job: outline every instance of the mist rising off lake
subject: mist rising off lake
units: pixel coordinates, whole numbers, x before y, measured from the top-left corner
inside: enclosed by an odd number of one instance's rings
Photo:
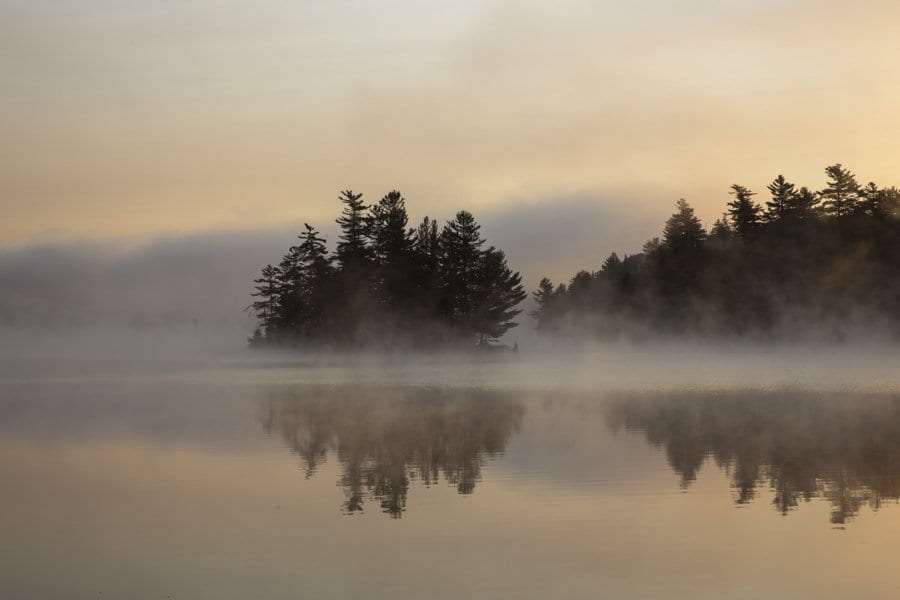
[[[633,349],[487,361],[468,357],[320,359],[239,354],[208,360],[5,359],[0,366],[0,528],[7,548],[0,567],[0,598],[459,598],[760,598],[891,598],[900,591],[892,559],[900,537],[900,395],[891,352],[874,349],[816,353],[728,349],[652,352]]]

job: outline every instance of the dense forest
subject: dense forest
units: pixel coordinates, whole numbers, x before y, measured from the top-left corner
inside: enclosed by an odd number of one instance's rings
[[[419,348],[485,345],[518,324],[513,320],[521,311],[516,308],[526,297],[519,273],[510,270],[503,251],[487,244],[473,215],[463,210],[441,228],[427,216],[417,228],[409,228],[404,197],[394,190],[369,207],[358,193],[348,190],[340,193],[343,210],[337,221],[340,231],[334,254],[329,252],[322,234],[308,223],[299,237],[300,244],[290,247],[279,263],[266,265],[255,282],[254,301],[250,307],[259,324],[250,344],[254,346],[399,347]]]
[[[732,185],[726,213],[707,231],[686,201],[679,200],[660,237],[647,242],[640,253],[621,258],[614,252],[596,272],[580,271],[565,285],[542,279],[534,296],[538,308],[533,312],[540,333],[573,338],[613,339],[622,338],[640,339],[653,334],[771,339],[845,339],[854,334],[900,337],[900,194],[896,188],[882,188],[872,182],[862,187],[851,171],[839,164],[826,167],[827,184],[820,192],[797,186],[779,175],[768,186],[764,205],[754,200],[755,192],[741,185]]]

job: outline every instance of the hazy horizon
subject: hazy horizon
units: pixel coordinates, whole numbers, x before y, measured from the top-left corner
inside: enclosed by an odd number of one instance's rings
[[[0,4],[0,68],[7,74],[0,127],[9,143],[0,164],[0,196],[6,218],[0,225],[2,244],[49,243],[56,239],[149,238],[276,227],[295,222],[330,223],[337,190],[352,187],[375,199],[392,188],[401,188],[420,214],[442,215],[461,207],[479,214],[505,210],[523,201],[539,210],[549,210],[559,198],[590,198],[601,209],[629,203],[639,213],[666,215],[675,199],[686,197],[707,223],[719,215],[731,182],[761,189],[779,171],[800,184],[819,188],[823,166],[839,161],[855,169],[861,181],[892,183],[900,118],[894,110],[900,59],[900,6],[886,0],[867,1],[850,11],[840,2],[647,2],[636,5],[572,2],[550,7],[538,2],[374,3],[287,4],[268,0],[250,5],[233,0],[206,3],[58,2],[7,0]]]

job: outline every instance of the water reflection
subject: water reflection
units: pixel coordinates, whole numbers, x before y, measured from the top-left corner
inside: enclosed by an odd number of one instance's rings
[[[471,494],[480,478],[484,463],[503,453],[510,436],[520,428],[524,406],[512,394],[489,391],[421,388],[367,388],[338,386],[293,388],[272,393],[261,402],[260,417],[264,430],[270,434],[277,432],[291,450],[299,456],[306,476],[311,477],[331,452],[335,455],[341,466],[340,484],[344,492],[343,510],[350,514],[362,511],[367,500],[377,502],[384,513],[398,519],[405,512],[410,482],[417,479],[425,485],[435,485],[442,478],[463,494]]]
[[[831,504],[831,523],[843,526],[866,505],[878,510],[884,501],[900,499],[900,396],[884,394],[852,394],[788,391],[767,393],[746,391],[720,393],[687,391],[674,393],[639,393],[619,395],[608,405],[607,420],[611,429],[641,432],[652,445],[663,450],[673,471],[679,475],[683,488],[689,486],[708,457],[729,473],[737,504],[748,503],[756,497],[761,486],[768,485],[772,491],[774,508],[785,515],[803,501],[821,497]]]

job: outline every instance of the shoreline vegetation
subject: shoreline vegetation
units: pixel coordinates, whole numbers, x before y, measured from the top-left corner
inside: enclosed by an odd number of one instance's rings
[[[639,253],[621,257],[613,252],[597,271],[579,270],[566,285],[543,277],[533,295],[536,309],[530,312],[540,336],[568,343],[650,340],[662,337],[717,341],[844,341],[854,338],[898,341],[900,332],[900,192],[896,187],[861,186],[852,171],[837,163],[826,168],[826,187],[818,191],[798,186],[779,175],[767,186],[767,199],[761,204],[749,188],[732,184],[725,214],[707,231],[685,199],[679,200],[661,235],[646,242]],[[511,269],[502,250],[487,244],[473,215],[462,210],[443,226],[426,216],[417,228],[409,228],[404,197],[394,190],[372,205],[365,204],[361,194],[348,190],[339,193],[343,211],[337,221],[340,231],[335,251],[330,253],[319,231],[308,224],[278,264],[267,264],[254,282],[253,303],[248,307],[259,323],[250,342],[251,347],[349,350],[359,348],[434,350],[452,349],[515,350],[496,341],[518,324],[519,306],[526,298],[520,274]]]
[[[873,183],[861,186],[852,172],[839,163],[826,168],[827,186],[819,191],[799,187],[779,175],[767,186],[768,197],[763,204],[754,200],[756,193],[741,185],[732,185],[725,213],[707,232],[686,200],[679,200],[661,235],[644,244],[642,252],[621,258],[613,252],[596,272],[578,271],[567,284],[554,285],[548,278],[542,279],[534,296],[537,307],[532,313],[540,334],[572,340],[643,340],[661,336],[721,340],[778,341],[900,340],[900,193],[895,187],[883,188]]]
[[[518,324],[513,320],[522,311],[516,307],[527,297],[519,273],[511,270],[501,249],[487,245],[471,212],[460,211],[440,229],[437,222],[426,216],[417,228],[409,228],[405,200],[399,191],[390,192],[373,205],[366,205],[360,194],[346,189],[339,197],[344,209],[337,221],[340,231],[335,253],[329,253],[318,230],[306,223],[298,245],[290,247],[277,265],[267,264],[254,282],[254,301],[249,308],[259,321],[250,343],[252,347],[313,347],[334,349],[381,348],[435,349],[476,347],[491,351],[505,347],[492,343]]]

